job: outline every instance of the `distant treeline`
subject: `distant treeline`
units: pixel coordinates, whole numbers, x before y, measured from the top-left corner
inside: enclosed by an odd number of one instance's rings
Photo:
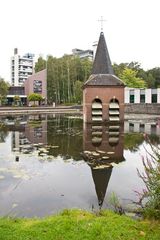
[[[47,61],[40,56],[35,66],[35,71],[37,72],[46,68],[47,70],[47,87],[48,103],[56,102],[57,104],[64,103],[62,104],[71,103],[78,103],[82,102],[82,88],[83,84],[89,77],[91,73],[92,67],[93,62],[88,59],[80,59],[79,57],[70,55],[65,55],[60,58],[56,58],[52,56],[48,56]],[[133,62],[129,63],[113,64],[114,74],[119,77],[128,87],[147,88],[155,88],[160,87],[160,68],[154,68],[147,71],[143,70],[138,62]]]

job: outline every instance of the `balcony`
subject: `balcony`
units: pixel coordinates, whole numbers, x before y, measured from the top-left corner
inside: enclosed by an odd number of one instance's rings
[[[33,66],[33,61],[20,61],[19,64],[21,66]]]

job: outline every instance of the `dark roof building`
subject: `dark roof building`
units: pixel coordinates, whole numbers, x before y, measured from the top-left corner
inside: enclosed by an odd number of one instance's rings
[[[110,74],[92,74],[89,78],[85,83],[84,86],[88,85],[89,86],[98,86],[96,85],[101,86],[124,86],[124,84],[119,78],[114,75]]]
[[[112,67],[110,58],[106,43],[103,32],[100,33],[100,37],[99,39],[96,53],[95,58],[93,65],[92,75],[93,74],[113,74],[113,69]]]
[[[85,82],[84,86],[89,85],[99,85],[103,86],[107,85],[112,86],[124,86],[124,83],[117,77],[114,74],[109,54],[104,36],[103,32],[101,32],[98,44],[94,62],[93,65],[92,73],[88,80]]]
[[[100,35],[96,53],[93,65],[92,73],[88,80],[84,83],[83,88],[83,107],[84,121],[87,122],[102,121],[100,122],[109,121],[120,121],[124,119],[124,88],[125,86],[123,82],[116,76],[114,74],[109,54],[103,31]]]

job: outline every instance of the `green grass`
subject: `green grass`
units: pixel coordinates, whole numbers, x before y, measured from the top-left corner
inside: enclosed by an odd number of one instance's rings
[[[125,216],[120,216],[112,212],[108,211],[101,212],[100,214],[95,214],[83,211],[77,210],[65,210],[61,214],[45,218],[31,219],[2,218],[0,218],[0,240],[63,240],[102,240],[142,240],[140,239],[149,240],[160,240],[160,226],[158,222],[137,221]]]

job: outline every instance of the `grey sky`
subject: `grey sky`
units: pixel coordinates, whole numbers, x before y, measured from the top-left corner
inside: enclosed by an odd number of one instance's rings
[[[1,34],[0,55],[0,76],[10,81],[10,58],[13,54],[13,48],[18,47],[20,56],[28,52],[35,53],[37,57],[41,53],[44,57],[48,54],[59,57],[66,53],[71,53],[72,48],[92,49],[92,45],[94,41],[98,40],[100,32],[100,24],[97,20],[102,16],[107,20],[104,24],[104,32],[110,55],[112,61],[117,63],[135,61],[140,62],[143,68],[147,69],[155,67],[160,67],[160,32],[159,34],[160,16],[159,12],[160,6],[160,0],[115,0],[82,0],[78,1],[74,0],[25,0],[2,0],[0,4],[1,13],[0,14],[0,30]]]

